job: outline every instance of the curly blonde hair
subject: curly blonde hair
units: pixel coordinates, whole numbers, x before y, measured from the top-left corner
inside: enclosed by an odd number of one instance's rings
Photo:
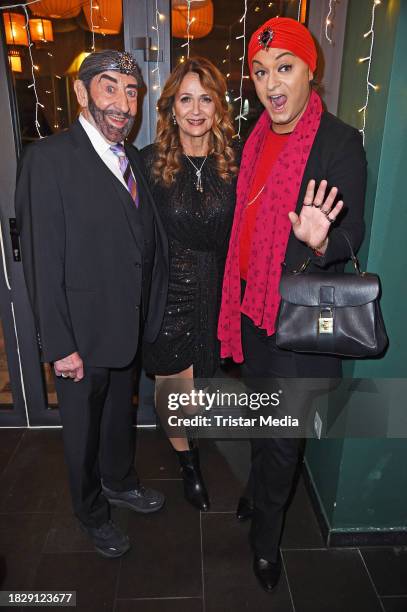
[[[181,170],[182,148],[178,127],[173,120],[173,108],[175,97],[185,76],[189,73],[196,73],[199,77],[202,87],[212,95],[215,106],[215,115],[211,133],[210,148],[208,153],[214,156],[218,173],[223,180],[230,182],[237,173],[238,168],[235,162],[235,155],[231,143],[235,132],[231,118],[228,104],[226,100],[226,81],[221,73],[208,59],[201,57],[193,57],[178,65],[172,72],[165,84],[157,105],[158,117],[156,139],[156,157],[152,169],[154,178],[167,186],[171,185],[175,180],[176,174]]]

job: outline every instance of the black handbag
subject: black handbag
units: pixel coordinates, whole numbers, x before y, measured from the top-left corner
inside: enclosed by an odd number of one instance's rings
[[[299,270],[290,272],[283,271],[279,287],[281,300],[276,327],[276,344],[281,348],[299,352],[325,354],[356,358],[371,357],[382,353],[388,344],[388,340],[379,301],[380,295],[380,278],[375,274],[361,271],[358,260],[346,233],[341,230],[349,246],[355,273],[304,273],[311,260],[306,260]]]

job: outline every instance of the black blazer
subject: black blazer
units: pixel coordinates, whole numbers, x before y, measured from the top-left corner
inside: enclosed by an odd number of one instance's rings
[[[346,124],[328,112],[323,112],[320,125],[313,144],[305,170],[299,193],[296,210],[297,214],[301,209],[309,180],[315,179],[317,184],[325,178],[328,182],[328,188],[335,186],[339,189],[337,200],[343,199],[344,207],[330,230],[327,251],[323,257],[316,256],[311,249],[297,239],[292,230],[287,245],[285,261],[289,269],[297,269],[307,258],[311,257],[311,263],[306,272],[319,270],[342,271],[346,262],[350,257],[349,248],[338,228],[345,229],[356,253],[364,237],[364,222],[363,217],[366,186],[367,164],[360,133],[354,128]]]
[[[106,166],[94,149],[80,122],[76,121],[67,131],[34,143],[27,148],[19,167],[16,192],[16,213],[21,240],[22,256],[26,283],[36,322],[43,361],[54,361],[77,351],[87,365],[103,367],[123,367],[129,364],[136,354],[139,337],[140,319],[145,318],[144,333],[148,340],[153,341],[161,326],[168,286],[168,249],[166,236],[144,177],[140,170],[142,163],[136,148],[126,144],[126,151],[138,184],[141,210],[137,210],[126,189]],[[144,318],[141,312],[144,304]]]

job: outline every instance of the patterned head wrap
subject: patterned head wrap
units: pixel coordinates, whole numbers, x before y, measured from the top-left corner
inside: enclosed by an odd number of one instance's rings
[[[93,77],[103,72],[110,71],[114,71],[133,76],[140,87],[143,81],[140,69],[134,58],[130,53],[113,50],[104,50],[91,53],[85,58],[80,67],[78,77],[81,80],[85,83],[89,83]]]

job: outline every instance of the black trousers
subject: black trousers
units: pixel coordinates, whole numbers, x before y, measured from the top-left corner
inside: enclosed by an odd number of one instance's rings
[[[122,369],[114,369],[91,367],[85,365],[85,377],[79,382],[75,383],[69,378],[55,377],[56,388],[63,427],[63,434],[65,457],[68,468],[71,494],[74,512],[81,522],[89,526],[99,527],[110,518],[109,503],[102,493],[101,480],[107,487],[117,491],[131,490],[137,486],[138,480],[134,467],[135,437],[132,421],[133,409],[132,403],[133,365]]]
[[[310,416],[313,398],[320,392],[318,386],[313,388],[314,379],[337,379],[341,377],[341,360],[335,357],[312,355],[305,355],[279,349],[275,342],[275,336],[267,336],[266,332],[256,327],[248,317],[242,314],[242,338],[244,358],[243,373],[247,386],[257,391],[274,391],[279,388],[284,389],[285,402],[282,409],[274,415],[282,417],[281,410],[288,410],[292,417],[298,416],[304,423]],[[298,465],[304,446],[304,438],[271,437],[266,439],[251,438],[252,460],[251,471],[246,495],[253,493],[254,509],[250,535],[251,545],[255,554],[270,561],[277,561],[286,507],[292,491]],[[320,385],[326,390],[326,380]],[[277,388],[274,381],[278,381]],[[296,379],[291,381],[285,379]]]

